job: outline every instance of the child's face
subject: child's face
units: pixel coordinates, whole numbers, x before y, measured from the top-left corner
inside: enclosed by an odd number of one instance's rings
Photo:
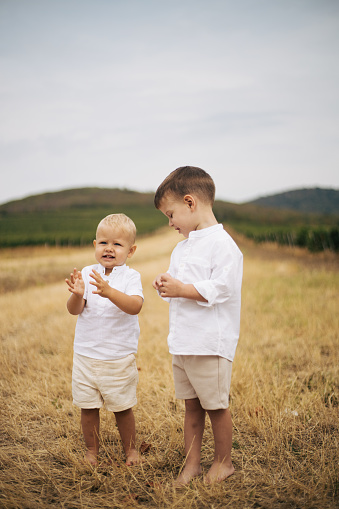
[[[105,267],[105,274],[107,275],[111,273],[114,267],[123,265],[126,261],[129,258],[133,255],[137,247],[131,243],[131,239],[129,235],[108,225],[101,225],[97,231],[96,240],[93,241],[95,249],[95,257],[98,262]]]
[[[195,230],[197,226],[196,218],[194,211],[194,207],[190,201],[186,199],[187,195],[181,199],[170,195],[165,195],[161,201],[159,209],[162,213],[168,217],[169,221],[169,226],[172,227],[185,237],[188,238],[190,232]]]

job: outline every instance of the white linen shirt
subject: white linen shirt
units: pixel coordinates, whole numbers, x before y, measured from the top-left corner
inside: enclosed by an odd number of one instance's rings
[[[165,298],[170,302],[168,346],[171,354],[180,355],[217,355],[233,361],[239,336],[240,326],[241,291],[243,267],[243,256],[237,245],[224,229],[222,223],[207,228],[190,232],[189,237],[177,244],[172,253],[169,270],[170,275],[184,283],[193,284],[196,289],[208,302],[200,302],[195,300],[180,298]]]
[[[97,288],[89,283],[93,280],[89,276],[93,269],[100,273],[101,277],[108,282],[110,286],[128,295],[134,295],[143,296],[140,274],[126,265],[114,267],[110,275],[106,276],[104,267],[100,264],[83,267],[82,274],[85,285],[84,298],[86,302],[84,309],[78,317],[75,332],[74,351],[78,354],[95,359],[108,360],[119,359],[137,351],[140,330],[137,315],[130,315],[122,311],[108,299],[92,293]]]

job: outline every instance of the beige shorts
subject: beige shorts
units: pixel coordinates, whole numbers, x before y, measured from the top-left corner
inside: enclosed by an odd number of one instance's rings
[[[172,363],[176,397],[179,399],[190,399],[199,398],[202,407],[206,410],[226,409],[229,405],[229,396],[231,380],[232,362],[225,358],[217,356],[191,355],[173,355]]]
[[[134,353],[118,360],[99,360],[87,357],[74,353],[72,379],[72,387],[73,403],[77,406],[83,409],[88,409],[101,408],[104,404],[108,411],[118,412],[129,409],[137,403],[136,393],[136,389],[138,381],[138,374]]]

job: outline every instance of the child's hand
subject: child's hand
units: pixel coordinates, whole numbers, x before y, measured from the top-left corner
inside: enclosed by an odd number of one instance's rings
[[[109,297],[109,293],[111,289],[107,281],[105,281],[97,271],[93,269],[93,271],[90,275],[90,277],[94,280],[90,282],[90,284],[96,286],[97,289],[92,292],[94,294],[98,294],[103,297],[107,298]]]
[[[161,285],[162,287],[162,283],[161,279],[164,274],[159,274],[161,275],[158,275],[152,283],[152,286],[159,292]]]
[[[73,294],[80,297],[83,297],[85,289],[85,285],[82,276],[81,272],[74,268],[73,273],[70,274],[70,279],[65,279],[65,281],[68,286],[68,290]]]
[[[180,280],[173,278],[169,273],[159,275],[154,281],[153,285],[155,289],[157,289],[161,297],[174,298],[182,296],[183,284]]]

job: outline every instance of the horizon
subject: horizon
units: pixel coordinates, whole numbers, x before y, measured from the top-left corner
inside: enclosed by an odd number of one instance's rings
[[[15,198],[5,202],[0,202],[0,207],[1,207],[10,203],[48,194],[62,193],[62,192],[85,189],[99,189],[112,190],[127,191],[143,194],[154,194],[155,190],[142,191],[135,189],[115,186],[111,187],[94,186],[86,186],[48,190],[33,194],[31,194],[17,198]],[[240,205],[252,202],[259,199],[272,197],[281,195],[287,193],[302,191],[319,189],[325,191],[338,191],[339,193],[339,188],[329,187],[311,186],[313,187],[304,187],[289,189],[258,196],[248,200],[240,202],[232,201],[221,198],[216,195],[215,201],[222,201]]]

